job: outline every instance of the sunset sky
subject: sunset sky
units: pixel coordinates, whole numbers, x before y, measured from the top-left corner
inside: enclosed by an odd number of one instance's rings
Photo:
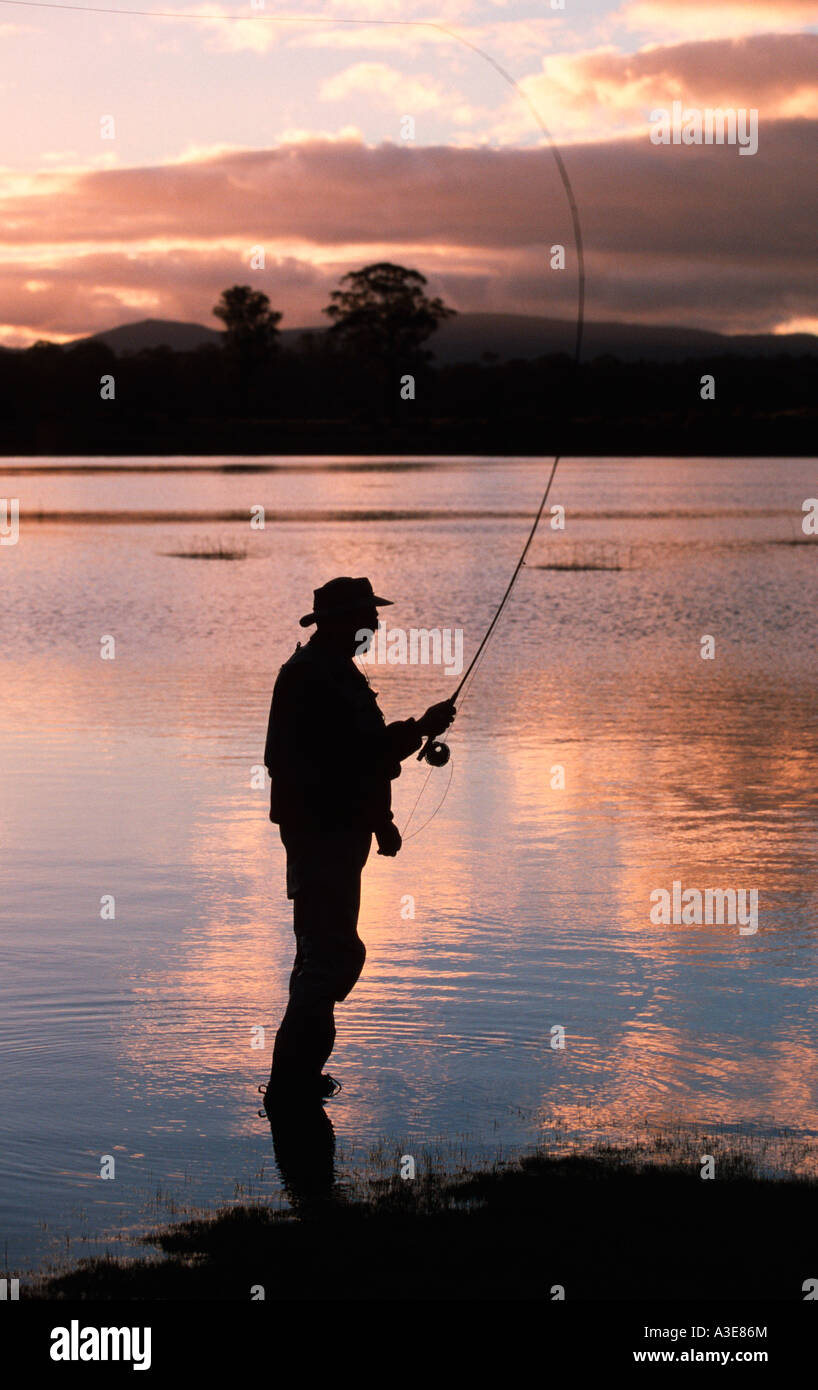
[[[586,244],[589,318],[684,324],[730,332],[818,330],[818,279],[815,263],[818,103],[818,0],[565,0],[565,10],[551,10],[551,0],[376,0],[332,0],[318,9],[299,0],[280,6],[293,22],[274,22],[279,0],[255,11],[249,3],[156,4],[179,19],[62,9],[0,0],[1,195],[0,344],[23,347],[41,337],[60,341],[150,316],[219,325],[210,312],[224,287],[245,282],[265,291],[289,328],[325,322],[320,312],[342,273],[379,258],[410,265],[428,276],[431,288],[459,310],[572,315],[576,300],[571,222],[554,161],[525,96],[558,141],[575,191]],[[689,105],[759,109],[759,154],[742,158],[736,148],[656,147],[650,141],[649,113],[678,99]],[[419,19],[446,26],[499,63],[518,82],[519,93],[484,58],[441,30],[396,22]],[[548,250],[554,241],[567,244],[568,272],[550,271]],[[252,246],[265,247],[265,270],[249,269]],[[415,140],[402,139],[401,117],[415,118]],[[115,139],[101,137],[101,119],[114,117]]]

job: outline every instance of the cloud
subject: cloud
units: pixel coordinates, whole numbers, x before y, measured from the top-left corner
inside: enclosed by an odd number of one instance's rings
[[[65,258],[59,265],[45,264],[30,278],[23,279],[11,266],[0,268],[0,318],[6,322],[0,338],[8,346],[23,346],[41,336],[62,342],[125,322],[151,317],[200,322],[218,330],[221,326],[211,313],[222,289],[233,283],[247,283],[259,278],[241,262],[242,246],[218,245],[145,250],[135,256],[131,250],[86,251]],[[297,257],[269,256],[263,286],[276,299],[276,286],[285,282],[293,324],[315,322],[320,316],[322,287],[331,277],[324,271]]]
[[[433,47],[442,48],[441,59],[448,60],[458,52],[464,53],[464,44],[475,45],[493,58],[514,58],[530,60],[533,53],[539,53],[558,42],[562,31],[559,25],[560,11],[518,19],[507,18],[481,23],[458,21],[445,24],[437,17],[426,25],[345,27],[329,24],[298,33],[297,47],[350,50],[358,53],[365,50],[385,50],[399,52],[403,58],[415,57]],[[478,53],[472,58],[477,72],[487,75],[485,61]]]
[[[612,128],[643,123],[651,109],[679,99],[696,106],[757,107],[762,121],[796,115],[818,115],[818,36],[770,34],[746,38],[649,46],[629,55],[608,47],[578,54],[546,56],[542,73],[524,78],[520,85],[555,131],[586,129],[596,134],[607,125]],[[514,130],[525,128],[525,116],[511,106],[502,131],[508,139]]]
[[[430,110],[456,124],[467,124],[473,121],[477,113],[455,92],[444,84],[428,76],[408,76],[389,65],[379,62],[360,62],[325,80],[319,90],[319,99],[326,101],[344,101],[353,96],[364,95],[369,103],[378,102],[398,113],[416,115]]]
[[[810,319],[806,318],[796,319],[791,319],[781,324],[777,325],[775,331],[778,334],[789,333],[806,333],[818,336],[818,317]]]
[[[210,0],[203,4],[196,5],[191,14],[208,16],[203,26],[212,34],[217,50],[229,52],[249,51],[263,54],[278,46],[286,45],[318,47],[383,47],[401,49],[410,43],[416,52],[423,43],[454,42],[440,27],[457,27],[466,20],[473,0],[444,0],[438,12],[431,17],[423,0],[329,0],[320,16],[288,15],[284,17],[262,10],[249,18],[225,17],[222,8]]]
[[[385,101],[395,109],[415,112],[435,109],[446,103],[446,93],[442,85],[429,78],[407,77],[389,65],[378,62],[360,62],[325,80],[319,90],[319,99],[326,101],[343,101],[351,95],[365,94],[371,99]]]
[[[21,335],[78,334],[133,318],[136,295],[152,315],[206,321],[223,287],[251,282],[267,292],[289,326],[322,321],[320,311],[342,272],[377,259],[392,259],[419,268],[456,308],[572,315],[577,297],[572,231],[566,201],[549,149],[366,146],[358,139],[304,139],[267,150],[198,151],[194,160],[144,168],[0,175],[0,228],[3,241],[0,322]],[[783,322],[818,318],[818,287],[814,274],[814,228],[818,220],[815,162],[818,151],[818,119],[769,121],[757,156],[742,160],[734,148],[659,148],[644,137],[578,144],[563,151],[580,212],[587,254],[589,316],[649,322],[677,322],[732,331],[763,331]],[[548,249],[558,241],[568,248],[568,271],[550,271]],[[268,269],[250,271],[250,247],[264,245]]]
[[[209,36],[209,46],[219,52],[267,54],[275,48],[341,50],[358,56],[370,52],[398,53],[404,62],[438,52],[441,66],[449,67],[458,54],[470,61],[481,82],[489,76],[485,60],[479,52],[467,53],[474,46],[493,58],[528,60],[557,43],[564,32],[565,11],[547,11],[521,18],[488,15],[476,21],[474,0],[445,0],[431,12],[425,0],[369,0],[365,3],[335,0],[323,6],[323,15],[310,17],[295,15],[282,19],[261,11],[247,17],[226,17],[215,0],[205,0],[190,11],[197,16],[207,16],[200,24]],[[495,9],[499,0],[488,0]]]
[[[818,24],[818,0],[629,0],[615,17],[629,30],[713,37],[798,29]]]

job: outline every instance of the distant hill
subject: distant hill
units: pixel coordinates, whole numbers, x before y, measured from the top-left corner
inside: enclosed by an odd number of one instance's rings
[[[156,319],[147,319],[127,324],[75,340],[68,347],[83,342],[101,342],[118,354],[163,346],[167,346],[176,351],[190,351],[207,344],[219,345],[222,337],[220,331],[194,323]]]
[[[732,336],[671,325],[653,326],[615,322],[590,321],[584,324],[582,358],[586,361],[608,354],[627,362],[643,358],[653,361],[674,361],[711,354],[776,355],[786,352],[818,354],[818,337],[809,334]],[[431,342],[438,362],[477,361],[486,352],[495,353],[501,360],[535,357],[554,352],[574,353],[576,326],[572,321],[508,314],[465,314],[443,323]]]
[[[784,353],[818,355],[818,337],[808,334],[732,336],[675,326],[651,326],[614,322],[589,322],[585,324],[582,356],[585,361],[607,354],[629,363],[643,358],[655,362],[674,362],[685,358],[732,353],[749,356],[772,356]],[[428,344],[438,365],[480,361],[486,353],[499,360],[528,359],[556,352],[573,353],[576,329],[572,321],[513,314],[465,313],[443,323]],[[147,319],[100,332],[74,342],[102,341],[118,355],[165,345],[176,351],[190,351],[204,345],[221,343],[221,331],[194,323]],[[283,329],[279,335],[283,346],[294,350],[305,333],[319,336],[328,331],[325,326]]]

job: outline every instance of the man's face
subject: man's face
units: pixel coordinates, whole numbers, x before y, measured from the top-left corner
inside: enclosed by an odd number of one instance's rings
[[[359,654],[369,651],[378,627],[378,617],[377,610],[374,605],[368,608],[362,609],[354,619],[355,652]]]

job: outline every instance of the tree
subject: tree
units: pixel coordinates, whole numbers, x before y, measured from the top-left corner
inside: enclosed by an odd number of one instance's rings
[[[329,332],[367,357],[382,361],[391,371],[398,367],[411,367],[431,355],[422,351],[421,346],[436,330],[439,323],[457,312],[446,306],[439,297],[430,300],[424,292],[427,280],[420,272],[389,263],[376,263],[342,276],[340,284],[349,288],[333,291],[330,297],[333,302],[323,310],[333,321]]]
[[[246,407],[249,385],[269,362],[277,346],[278,326],[283,314],[270,308],[270,301],[267,295],[246,285],[235,285],[223,292],[212,313],[225,323],[224,348],[237,369],[240,406],[243,412]]]
[[[249,344],[268,351],[276,345],[278,334],[277,324],[281,321],[282,313],[270,309],[270,301],[267,295],[248,286],[235,286],[223,291],[219,303],[213,308],[213,314],[223,320],[226,330],[226,341],[228,346],[240,346]]]

